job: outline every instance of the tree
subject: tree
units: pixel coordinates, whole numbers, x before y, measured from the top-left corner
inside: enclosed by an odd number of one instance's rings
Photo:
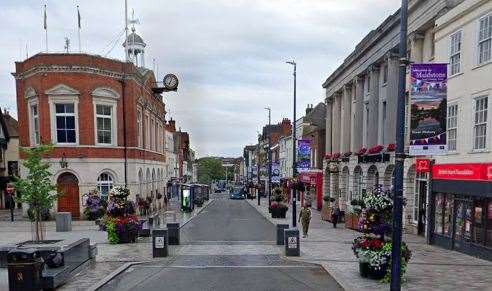
[[[214,180],[225,180],[225,169],[222,164],[222,162],[218,159],[210,157],[205,157],[207,158],[202,158],[198,160],[198,182],[205,184],[210,184]]]
[[[18,178],[15,182],[15,187],[18,193],[23,194],[15,198],[17,202],[28,204],[33,213],[33,219],[35,222],[35,237],[37,241],[44,240],[41,223],[41,215],[44,210],[51,209],[54,203],[57,199],[59,195],[56,186],[52,184],[51,179],[52,175],[49,170],[50,165],[47,163],[42,161],[44,155],[45,155],[52,151],[53,147],[50,145],[40,145],[40,146],[28,149],[26,148],[21,148],[21,152],[26,156],[23,165],[28,171],[26,178]]]

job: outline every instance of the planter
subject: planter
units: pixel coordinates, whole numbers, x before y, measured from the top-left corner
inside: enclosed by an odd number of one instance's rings
[[[278,207],[276,208],[271,208],[271,217],[274,218],[286,218],[286,213],[288,209],[289,208]]]
[[[323,205],[321,212],[321,219],[325,221],[329,221],[331,218],[331,210],[328,202],[325,202]]]
[[[358,222],[359,218],[357,214],[353,213],[347,213],[345,216],[345,224],[346,228],[352,229],[354,230],[358,230]]]
[[[387,272],[387,265],[384,265],[378,270],[370,266],[370,264],[366,262],[359,262],[359,270],[360,274],[362,277],[376,280],[380,280],[384,278]]]
[[[137,234],[139,234],[135,231],[125,231],[121,233],[118,233],[119,242],[120,244],[125,243],[134,243],[136,242]]]

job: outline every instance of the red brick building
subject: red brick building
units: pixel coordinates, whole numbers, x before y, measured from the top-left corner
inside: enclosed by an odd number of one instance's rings
[[[162,97],[156,88],[156,81],[153,71],[141,67],[137,67],[132,63],[86,54],[59,54],[41,53],[16,64],[15,76],[16,83],[20,146],[26,147],[50,143],[54,144],[54,150],[47,159],[50,163],[54,181],[65,194],[59,200],[56,206],[59,211],[70,211],[74,217],[79,217],[82,209],[83,195],[97,187],[104,196],[113,185],[126,185],[131,191],[133,198],[138,194],[142,196],[152,195],[157,191],[164,193],[165,148],[164,144],[165,116],[166,112]],[[25,171],[21,168],[21,175],[25,175]]]

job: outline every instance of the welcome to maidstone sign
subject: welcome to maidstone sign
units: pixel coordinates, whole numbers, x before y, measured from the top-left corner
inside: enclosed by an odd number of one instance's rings
[[[434,165],[432,168],[432,179],[439,180],[453,180],[476,181],[481,181],[492,182],[492,163],[477,163],[475,164],[446,164]]]

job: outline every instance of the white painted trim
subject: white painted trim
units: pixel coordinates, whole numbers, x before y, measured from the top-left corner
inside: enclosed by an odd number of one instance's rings
[[[75,89],[63,84],[60,84],[45,91],[45,94],[48,95],[65,96],[76,95],[80,95],[79,91],[78,91]]]
[[[98,98],[93,98],[93,111],[94,133],[94,145],[102,147],[117,147],[117,135],[118,127],[117,129],[118,124],[117,119],[117,104],[116,100],[101,99],[97,97]],[[96,106],[99,105],[104,105],[111,106],[111,144],[99,143],[97,139],[97,119]]]
[[[31,98],[27,103],[28,109],[28,113],[29,133],[29,137],[30,145],[32,146],[36,146],[40,144],[35,141],[34,134],[34,122],[32,112],[32,106],[36,105],[37,107],[38,115],[37,113],[38,122],[38,126],[40,142],[41,142],[40,125],[40,119],[39,104],[37,96],[36,98]]]
[[[112,88],[106,87],[99,87],[94,90],[93,90],[91,94],[93,98],[99,98],[116,99],[116,100],[120,98],[120,94],[119,94],[114,90]]]
[[[79,102],[79,95],[66,96],[68,95],[48,95],[49,101],[50,114],[51,128],[51,139],[53,144],[57,146],[78,146],[80,142],[79,135],[79,110],[78,106]],[[56,128],[56,121],[55,104],[58,103],[73,103],[74,105],[75,124],[76,138],[76,143],[58,143],[57,139]]]

